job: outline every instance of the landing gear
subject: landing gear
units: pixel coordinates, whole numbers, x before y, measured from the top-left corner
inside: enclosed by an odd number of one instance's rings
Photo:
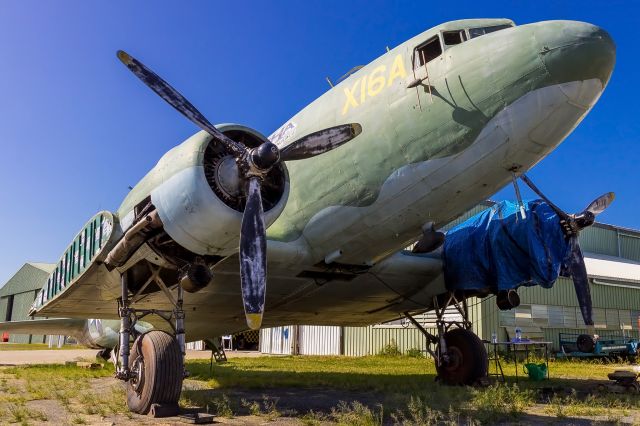
[[[99,351],[96,356],[98,358],[100,358],[105,361],[109,361],[111,357],[112,351],[112,349],[108,348],[106,348]]]
[[[135,413],[146,414],[150,412],[156,417],[176,415],[178,411],[178,402],[184,378],[187,374],[184,367],[185,341],[183,299],[183,291],[181,286],[177,284],[177,300],[173,297],[172,293],[159,276],[159,270],[154,270],[148,281],[154,280],[174,307],[172,311],[137,309],[132,307],[140,296],[140,293],[146,285],[130,297],[128,288],[126,275],[121,276],[121,298],[119,302],[119,314],[121,322],[120,333],[120,342],[116,359],[116,378],[127,382],[127,401],[129,409]],[[159,316],[169,324],[173,333],[158,330],[154,330],[143,333],[138,332],[135,326],[137,321],[151,314]],[[133,337],[134,342],[131,348],[129,343]]]
[[[153,330],[139,336],[134,343],[131,351],[129,369],[134,375],[127,383],[127,402],[130,410],[137,413],[145,414],[150,411],[152,404],[158,404],[165,406],[177,405],[181,390],[183,378],[183,357],[176,339],[169,333],[157,330]]]
[[[424,334],[429,344],[427,348],[428,353],[434,358],[438,375],[437,379],[448,385],[471,385],[488,375],[488,356],[484,344],[471,330],[471,323],[468,318],[468,310],[465,298],[460,299],[453,293],[449,293],[442,297],[434,297],[434,304],[436,315],[437,335],[431,334],[407,312],[405,316],[410,321]],[[445,317],[445,311],[448,306],[454,306],[461,316],[461,320],[451,320],[449,316]],[[435,345],[435,350],[431,349],[431,345]]]
[[[469,330],[460,328],[455,328],[448,331],[444,334],[443,339],[446,343],[448,360],[436,365],[439,379],[445,384],[454,385],[469,385],[473,384],[483,377],[487,376],[488,368],[488,357],[484,345],[477,335]]]

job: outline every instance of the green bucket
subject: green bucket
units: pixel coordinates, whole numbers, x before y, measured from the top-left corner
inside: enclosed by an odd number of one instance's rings
[[[532,363],[528,363],[523,366],[525,373],[529,375],[530,380],[536,381],[540,381],[546,378],[547,372],[547,365],[544,363],[538,364]]]

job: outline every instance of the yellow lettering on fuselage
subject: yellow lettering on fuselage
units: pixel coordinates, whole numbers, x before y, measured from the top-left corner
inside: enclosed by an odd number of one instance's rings
[[[352,89],[347,88],[344,88],[344,92],[346,97],[346,101],[343,108],[342,112],[343,116],[348,110],[350,106],[357,107],[358,105],[357,101],[353,95],[353,93],[355,89],[360,82],[360,80],[359,80],[355,82],[355,84],[350,88]]]
[[[398,55],[393,62],[391,70],[389,76],[387,85],[390,86],[396,78],[406,78],[406,73],[401,55]]]
[[[364,103],[369,98],[377,96],[385,87],[389,87],[395,79],[406,77],[406,72],[403,61],[402,55],[397,55],[392,64],[388,76],[384,77],[387,69],[386,64],[377,67],[369,74],[356,81],[351,88],[344,88],[345,98],[345,102],[342,111],[343,116],[352,108],[356,108]],[[355,95],[356,92],[359,85],[359,103]]]

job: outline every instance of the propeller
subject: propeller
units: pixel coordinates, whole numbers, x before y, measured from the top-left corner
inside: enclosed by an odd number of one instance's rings
[[[235,158],[238,165],[239,174],[245,185],[246,204],[242,219],[240,234],[240,271],[242,296],[247,324],[252,329],[260,329],[264,311],[266,292],[266,233],[261,193],[261,187],[270,169],[280,162],[306,159],[333,150],[358,136],[363,131],[359,123],[344,124],[321,130],[299,138],[281,150],[274,144],[268,141],[255,148],[250,148],[229,138],[213,126],[190,102],[168,83],[139,61],[120,49],[116,55],[123,64],[147,86],[184,116],[212,136],[213,142],[223,145],[227,152]]]
[[[572,278],[584,323],[589,326],[593,326],[592,309],[592,301],[584,257],[578,242],[578,235],[581,230],[593,224],[597,215],[603,212],[611,203],[616,195],[612,192],[606,193],[592,201],[581,213],[569,215],[547,198],[524,173],[520,178],[558,214],[563,231],[565,235],[569,240],[569,246],[570,254],[568,259],[567,270]]]

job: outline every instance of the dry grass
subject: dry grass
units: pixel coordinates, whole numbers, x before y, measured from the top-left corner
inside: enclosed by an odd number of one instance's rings
[[[2,370],[3,376],[0,380],[0,422],[5,422],[27,424],[47,421],[47,415],[40,411],[26,406],[28,401],[49,400],[57,401],[67,413],[74,416],[69,421],[76,424],[84,424],[88,421],[81,414],[104,416],[128,412],[124,390],[123,386],[114,386],[96,391],[91,384],[98,378],[113,376],[113,367],[109,366],[102,369],[93,370],[81,368],[74,366],[52,365],[35,366],[6,368]]]
[[[624,416],[640,412],[640,395],[602,395],[589,393],[589,379],[604,379],[607,373],[622,366],[595,362],[558,361],[551,363],[552,380],[537,383],[522,379],[518,385],[513,384],[515,368],[503,362],[508,384],[480,388],[443,386],[434,381],[435,369],[429,359],[394,355],[356,358],[342,357],[280,357],[232,358],[226,364],[214,365],[211,376],[208,361],[187,361],[187,367],[191,373],[188,390],[183,391],[181,402],[182,407],[198,407],[224,418],[251,415],[252,421],[263,422],[292,416],[305,425],[342,424],[370,426],[383,424],[424,425],[515,423],[526,421],[528,415],[543,415],[551,421],[566,423],[577,417],[589,417],[618,423]],[[67,414],[66,423],[83,424],[128,413],[124,387],[102,379],[113,375],[112,365],[98,371],[60,365],[4,368],[0,370],[0,423],[33,424],[52,420],[43,412],[26,407],[29,401],[40,400],[57,401]],[[318,408],[305,403],[305,392],[325,392],[331,404]],[[296,407],[287,399],[278,399],[278,391],[303,401]],[[543,387],[555,389],[550,393],[543,393]],[[559,391],[572,388],[578,390],[571,392]]]

